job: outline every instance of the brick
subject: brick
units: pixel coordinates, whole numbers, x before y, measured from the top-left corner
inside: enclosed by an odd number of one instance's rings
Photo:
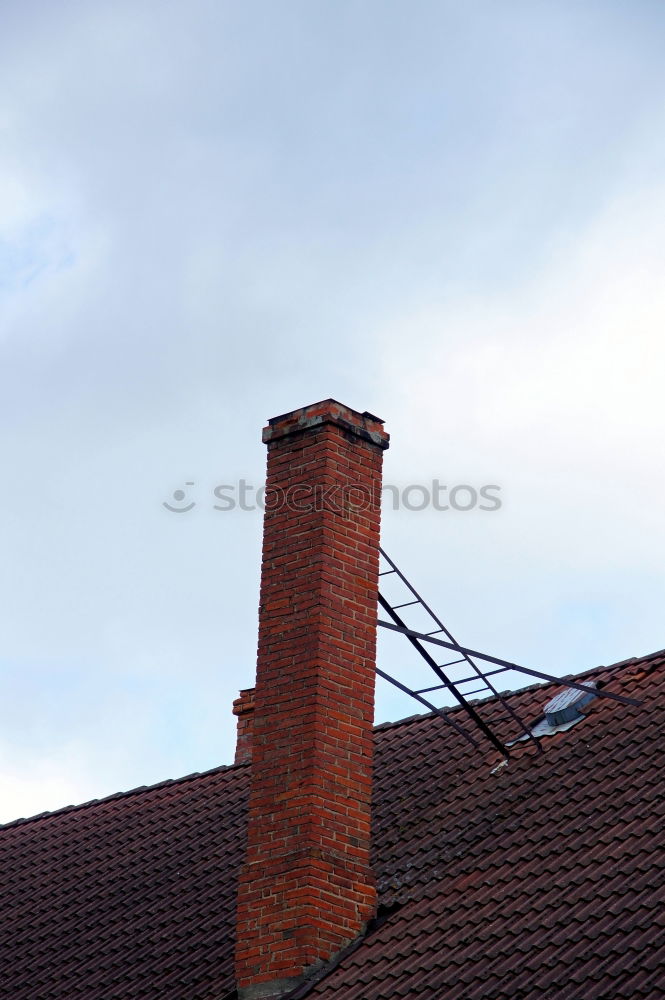
[[[372,724],[374,692],[382,453],[389,442],[380,421],[330,400],[271,420],[263,435],[268,446],[267,487],[277,505],[265,511],[256,688],[253,698],[253,755],[246,864],[239,884],[236,962],[239,995],[262,982],[304,976],[310,966],[331,956],[361,933],[375,906],[375,884],[368,864],[372,757]],[[294,936],[283,937],[284,925],[294,929]],[[314,497],[312,504],[299,503],[302,497]],[[269,897],[255,892],[262,885]],[[289,507],[283,498],[297,498]]]

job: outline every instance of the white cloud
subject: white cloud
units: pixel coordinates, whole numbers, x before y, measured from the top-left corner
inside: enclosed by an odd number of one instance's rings
[[[510,473],[529,473],[529,463],[545,455],[560,471],[575,469],[583,480],[614,473],[619,462],[623,475],[662,476],[657,459],[662,410],[659,390],[665,366],[665,287],[661,279],[665,262],[665,242],[659,220],[665,207],[665,186],[615,200],[591,226],[561,248],[535,280],[492,295],[479,302],[463,301],[401,317],[385,334],[384,374],[401,395],[402,404],[396,420],[419,440],[419,456],[441,447],[464,463],[465,451],[510,462]],[[415,364],[409,358],[414,342],[417,346]],[[416,434],[419,424],[430,432]]]

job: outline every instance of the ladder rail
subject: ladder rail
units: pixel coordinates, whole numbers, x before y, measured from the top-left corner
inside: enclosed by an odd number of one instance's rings
[[[451,694],[492,744],[505,758],[509,757],[509,751],[500,741],[475,710],[456,689],[454,685],[427,651],[415,635],[408,634],[412,631],[407,628],[400,617],[380,592],[377,597],[382,608],[392,617],[396,627],[405,634],[408,640],[414,647],[448,689]]]
[[[470,655],[501,666],[514,671],[527,674],[552,683],[558,683],[586,694],[590,691],[590,685],[577,682],[566,676],[559,678],[543,672],[475,650],[431,637],[426,634],[379,619],[377,622],[380,626],[405,635],[407,638],[411,636],[423,641],[436,644],[448,649],[464,651]],[[603,688],[594,688],[597,697],[604,697],[626,705],[640,706],[644,703],[640,700],[608,691]]]
[[[461,734],[474,748],[478,748],[478,743],[460,724],[441,709],[438,708],[426,699],[421,697],[421,693],[413,691],[393,677],[377,667],[375,672],[384,679],[402,691],[408,694],[438,716],[442,718],[445,722]]]

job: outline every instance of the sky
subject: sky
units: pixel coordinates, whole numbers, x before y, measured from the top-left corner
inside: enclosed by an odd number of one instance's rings
[[[215,509],[215,486],[262,483],[266,463],[260,431],[267,418],[329,396],[382,417],[392,437],[383,470],[388,484],[497,485],[501,505],[493,510],[384,509],[382,544],[462,643],[559,676],[665,647],[663,402],[665,293],[665,66],[662,55],[665,9],[657,2],[438,0],[314,0],[43,2],[5,4],[0,19],[0,548],[0,822],[231,762],[236,738],[231,700],[254,681],[262,511]],[[381,635],[378,661],[408,684],[421,675],[408,646]],[[379,682],[376,721],[412,715],[418,706]]]

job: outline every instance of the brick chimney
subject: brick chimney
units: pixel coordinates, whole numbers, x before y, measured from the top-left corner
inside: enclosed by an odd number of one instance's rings
[[[374,912],[376,893],[369,863],[373,720],[382,456],[389,440],[379,419],[329,400],[271,419],[262,436],[268,451],[252,769],[246,862],[240,874],[237,917],[236,976],[240,1000],[283,996],[358,936]]]
[[[255,688],[241,690],[238,698],[234,700],[232,710],[237,719],[237,735],[235,757],[234,764],[250,763],[252,759],[254,707]]]

